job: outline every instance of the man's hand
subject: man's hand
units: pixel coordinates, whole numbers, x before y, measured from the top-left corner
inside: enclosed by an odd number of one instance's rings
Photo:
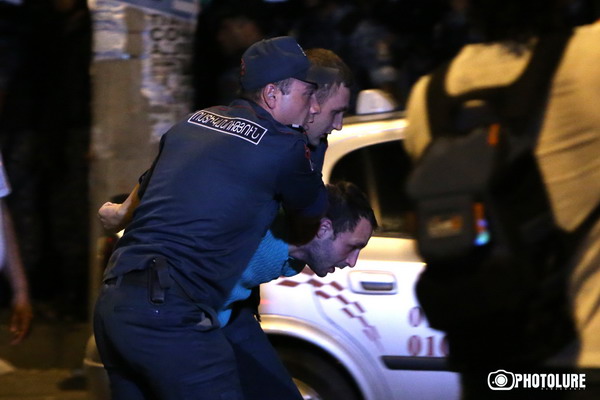
[[[131,221],[135,210],[139,204],[138,192],[139,188],[139,184],[137,184],[127,198],[122,204],[109,202],[104,203],[98,211],[99,218],[105,230],[111,233],[117,233],[126,227]]]
[[[19,250],[13,223],[11,215],[4,201],[0,198],[0,207],[2,207],[4,219],[0,225],[0,228],[4,230],[6,249],[5,269],[2,271],[6,276],[8,280],[12,294],[12,311],[9,323],[9,330],[12,337],[9,344],[18,344],[28,335],[33,317],[32,308],[29,297],[29,291],[28,284]]]
[[[9,323],[9,329],[11,336],[10,345],[16,345],[25,339],[29,333],[33,316],[32,307],[29,301],[26,299],[24,300],[17,300],[13,302],[11,315]]]
[[[114,203],[110,202],[105,202],[98,211],[98,215],[102,225],[104,229],[111,233],[115,233],[120,231],[127,224],[124,220],[126,214],[126,210],[123,204]]]

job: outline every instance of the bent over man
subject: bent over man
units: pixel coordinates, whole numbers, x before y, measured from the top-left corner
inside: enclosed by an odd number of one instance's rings
[[[282,276],[294,276],[301,272],[306,265],[316,276],[323,277],[339,268],[354,267],[361,251],[367,244],[377,224],[376,218],[365,194],[354,184],[347,182],[339,182],[334,185],[327,185],[328,193],[328,209],[326,214],[320,221],[319,228],[314,236],[308,243],[297,245],[289,243],[291,239],[280,225],[276,224],[267,234],[226,302],[225,307],[219,314],[219,318],[225,326],[224,333],[232,345],[236,356],[240,378],[246,400],[301,400],[302,397],[253,314],[253,305],[238,303],[250,296],[251,290],[257,289],[259,285]]]

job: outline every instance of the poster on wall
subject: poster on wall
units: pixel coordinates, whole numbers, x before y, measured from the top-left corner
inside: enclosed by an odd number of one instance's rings
[[[199,6],[199,0],[123,0],[121,1],[135,7],[156,11],[164,15],[169,15],[183,19],[194,20],[198,14]]]
[[[141,77],[140,94],[147,101],[152,143],[158,141],[168,128],[191,111],[193,95],[191,63],[193,56],[193,40],[197,17],[200,11],[200,0],[90,0],[89,4],[93,19],[94,39],[93,49],[95,62],[126,61],[130,60],[140,63]]]

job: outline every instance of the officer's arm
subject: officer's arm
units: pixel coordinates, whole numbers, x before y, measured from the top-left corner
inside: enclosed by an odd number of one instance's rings
[[[150,168],[141,175],[138,182],[124,202],[120,204],[118,203],[107,202],[101,206],[98,212],[99,218],[105,230],[110,233],[116,233],[124,229],[130,223],[133,218],[133,213],[138,206],[143,195],[146,189],[164,145],[164,141],[167,135],[165,133],[161,139],[158,154]]]
[[[282,205],[286,213],[290,230],[290,243],[297,244],[302,244],[312,239],[327,208],[327,191],[322,181],[321,171],[322,165],[322,160],[317,161],[312,158],[310,151],[303,141],[299,140],[294,145],[281,163],[279,183]],[[324,154],[325,148],[320,149]]]
[[[139,198],[138,193],[140,185],[136,184],[132,191],[123,203],[117,203],[107,202],[102,205],[98,212],[99,218],[105,230],[111,233],[115,233],[125,228],[130,223],[133,216],[133,213],[139,204]]]

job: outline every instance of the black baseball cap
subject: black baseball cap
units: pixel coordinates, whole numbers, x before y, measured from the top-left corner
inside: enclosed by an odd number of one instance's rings
[[[262,40],[251,45],[244,53],[241,60],[240,81],[243,90],[253,90],[258,89],[268,84],[291,78],[297,79],[318,85],[333,82],[335,78],[331,69],[311,65],[304,51],[294,38],[290,36],[283,36]]]

